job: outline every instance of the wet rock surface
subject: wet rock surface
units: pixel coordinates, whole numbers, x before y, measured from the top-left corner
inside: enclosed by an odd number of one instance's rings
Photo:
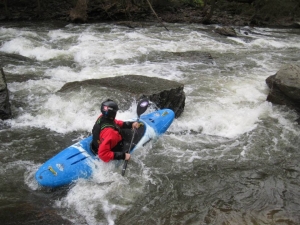
[[[289,106],[288,107],[295,110],[300,114],[300,66],[295,64],[291,64],[287,65],[283,65],[280,69],[276,74],[271,76],[266,79],[267,84],[270,89],[269,93],[266,100],[276,104]]]
[[[144,96],[148,97],[151,101],[155,103],[158,108],[170,108],[175,112],[175,116],[178,117],[180,116],[184,109],[185,103],[185,94],[183,89],[184,85],[178,82],[154,77],[150,77],[138,75],[124,75],[126,76],[121,76],[105,78],[101,79],[94,79],[82,81],[71,82],[64,85],[58,92],[69,92],[87,88],[94,91],[98,91],[102,88],[118,91],[123,98],[125,98],[125,102],[130,102],[134,99],[137,100]]]
[[[2,119],[2,120],[11,118],[11,111],[9,99],[9,92],[7,88],[6,80],[4,72],[2,68],[0,68],[0,119]]]

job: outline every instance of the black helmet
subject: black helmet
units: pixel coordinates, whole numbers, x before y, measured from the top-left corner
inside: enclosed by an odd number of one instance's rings
[[[101,106],[101,111],[103,115],[104,116],[108,118],[112,118],[114,119],[118,110],[119,110],[118,106],[113,100],[109,99],[108,99],[102,103]]]

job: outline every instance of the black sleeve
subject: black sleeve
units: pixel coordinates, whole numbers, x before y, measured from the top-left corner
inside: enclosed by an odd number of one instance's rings
[[[135,122],[130,122],[126,121],[128,122],[124,122],[122,128],[128,129],[132,128],[132,124]]]
[[[125,153],[123,152],[114,152],[114,160],[125,160]]]

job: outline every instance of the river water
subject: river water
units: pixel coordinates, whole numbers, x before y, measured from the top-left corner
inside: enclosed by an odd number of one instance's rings
[[[133,29],[106,23],[84,24],[5,23],[0,28],[0,60],[6,74],[14,119],[0,121],[0,191],[0,224],[207,224],[300,224],[300,151],[299,126],[296,122],[297,114],[283,106],[275,106],[265,100],[269,91],[265,82],[266,78],[276,73],[283,64],[300,63],[300,30],[250,27],[235,27],[238,37],[227,37],[216,34],[213,30],[218,26],[206,26],[198,24],[166,24],[170,31],[155,25],[147,24],[143,27]],[[67,187],[51,190],[39,187],[34,178],[35,171],[45,161],[66,147],[88,135],[98,115],[101,101],[109,97],[121,102],[123,97],[109,90],[97,92],[85,89],[70,93],[56,92],[67,82],[124,75],[129,74],[144,75],[183,82],[186,98],[184,113],[175,120],[165,135],[144,149],[133,154],[125,177],[121,176],[121,164],[111,162],[107,164],[100,162],[93,178],[89,180],[81,180]],[[117,119],[135,118],[135,101],[130,107],[119,111]],[[195,58],[192,54],[173,58],[166,53],[195,51]],[[200,54],[211,54],[213,61],[204,61],[196,56]],[[16,57],[13,53],[25,58]]]

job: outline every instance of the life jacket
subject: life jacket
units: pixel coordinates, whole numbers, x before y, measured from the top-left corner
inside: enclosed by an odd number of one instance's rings
[[[99,144],[100,146],[101,142],[99,139],[100,134],[103,129],[108,128],[112,128],[120,133],[121,137],[122,135],[122,134],[119,126],[113,121],[102,116],[100,116],[95,123],[93,129],[92,128],[92,133],[93,139],[91,143],[91,148],[96,155],[98,152]],[[112,151],[117,152],[119,152],[123,150],[123,141],[120,141],[112,150]]]

